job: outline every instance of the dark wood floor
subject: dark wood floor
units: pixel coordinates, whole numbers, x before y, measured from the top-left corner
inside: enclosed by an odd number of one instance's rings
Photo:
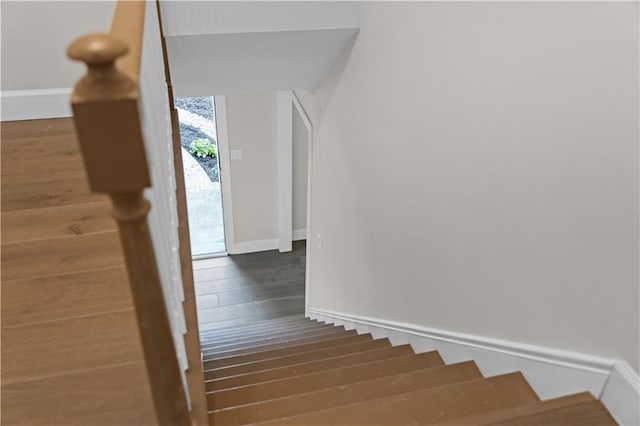
[[[217,328],[251,323],[256,321],[303,314],[304,310],[305,276],[305,241],[294,242],[293,252],[283,253],[272,251],[230,256],[210,259],[194,262],[195,289],[200,330],[204,331]]]

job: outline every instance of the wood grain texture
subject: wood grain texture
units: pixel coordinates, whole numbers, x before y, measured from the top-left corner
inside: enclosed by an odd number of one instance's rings
[[[437,352],[426,353],[363,363],[357,365],[341,367],[323,371],[286,377],[281,379],[224,390],[207,393],[210,408],[219,409],[247,404],[334,387],[343,386],[362,381],[409,372],[431,367],[445,365]]]
[[[90,315],[97,312],[117,311],[132,308],[132,304],[126,269],[121,266],[109,268],[92,270],[74,273],[13,281],[6,281],[2,283],[2,326],[9,326],[37,322],[43,322]]]
[[[225,410],[214,411],[210,416],[210,420],[215,424],[247,424],[272,419],[276,419],[294,415],[393,395],[421,389],[427,389],[460,382],[477,379],[483,377],[474,362],[467,362],[448,366],[432,367],[395,375],[364,381],[342,386],[325,388],[314,392],[302,393],[288,397],[268,400]]]
[[[230,337],[217,339],[211,338],[207,339],[206,344],[202,344],[202,348],[209,348],[213,349],[220,345],[230,344],[251,343],[255,342],[257,345],[259,341],[269,340],[273,340],[280,337],[295,336],[313,331],[327,329],[334,326],[327,324],[320,324],[316,323],[308,326],[291,329],[279,329],[271,333],[259,332],[261,333],[250,335],[246,334],[238,335],[238,337]]]
[[[124,260],[120,245],[120,240],[117,232],[103,232],[100,233],[42,240],[2,244],[2,280],[15,280],[62,274],[94,269],[99,269],[124,265]]]
[[[65,178],[57,181],[45,180],[36,180],[32,179],[24,180],[17,177],[10,177],[8,176],[2,179],[2,211],[10,211],[51,207],[74,204],[80,204],[97,201],[104,201],[105,197],[102,195],[90,193],[86,178],[82,176]]]
[[[12,121],[4,122],[0,122],[0,131],[2,142],[14,139],[23,139],[28,138],[40,140],[61,135],[67,137],[75,134],[75,129],[73,120],[69,119],[42,119],[38,120]]]
[[[402,345],[400,346],[364,351],[356,353],[299,364],[251,373],[243,374],[206,382],[206,387],[208,391],[212,391],[228,389],[253,384],[261,383],[288,377],[328,370],[386,359],[411,355],[413,351],[409,345]]]
[[[339,344],[325,348],[318,349],[296,354],[285,354],[277,357],[235,365],[218,368],[205,369],[205,379],[210,380],[250,373],[291,365],[300,364],[322,359],[356,353],[369,350],[377,349],[391,346],[388,339],[366,340],[354,341],[350,339]]]
[[[493,423],[494,425],[511,426],[536,426],[540,425],[551,426],[613,426],[617,424],[600,401],[594,400],[586,402],[560,407],[542,412],[523,415],[498,422]]]
[[[305,344],[290,346],[285,348],[275,349],[246,354],[234,355],[211,360],[206,360],[204,363],[205,369],[217,368],[256,361],[314,351],[319,349],[364,341],[372,340],[371,334],[364,334],[362,335],[354,335],[342,336],[334,338]]]
[[[305,270],[304,260],[306,252],[305,242],[294,242],[293,252],[281,253],[276,250],[272,251],[229,256],[193,262],[196,300],[198,307],[199,326],[203,340],[206,341],[204,331],[231,326],[250,325],[260,327],[263,321],[304,314]]]
[[[57,207],[7,212],[3,213],[2,220],[2,243],[47,239],[69,236],[81,235],[116,230],[116,225],[110,213],[110,203],[105,201],[84,204],[81,209],[74,205],[66,205]]]
[[[46,144],[42,144],[39,138],[10,139],[2,142],[2,178],[20,178],[22,182],[33,182],[72,177],[85,177],[85,173],[77,141],[73,135],[48,136]]]
[[[146,426],[155,424],[154,416],[144,366],[140,362],[120,365],[113,365],[102,368],[8,384],[3,382],[2,387],[2,425],[40,425],[44,426],[81,425],[103,426],[124,425]]]
[[[516,406],[487,412],[468,417],[458,418],[452,421],[438,423],[439,426],[480,425],[487,425],[507,421],[512,421],[518,418],[536,414],[540,414],[560,408],[592,401],[595,399],[589,392],[585,392],[543,401],[537,401],[529,404]]]
[[[316,411],[272,421],[268,421],[260,424],[323,425],[331,424],[368,425],[373,423],[389,425],[416,424],[431,424],[493,409],[497,409],[537,401],[537,397],[519,372],[506,375],[498,376],[412,392]]]
[[[57,119],[1,123],[2,178],[2,421],[8,425],[129,424],[155,424],[147,377],[132,307],[132,302],[119,238],[109,214],[109,203],[104,196],[89,193],[72,119]]]
[[[123,311],[42,323],[36,323],[20,326],[2,327],[1,341],[3,350],[2,379],[3,383],[12,383],[18,381],[30,380],[60,372],[71,372],[102,367],[106,365],[140,361],[141,350],[139,346],[135,316],[131,309]]]
[[[247,344],[233,345],[227,345],[203,351],[205,361],[224,358],[237,355],[244,355],[268,351],[275,349],[287,348],[317,342],[329,340],[339,337],[358,335],[355,330],[347,331],[341,329],[335,330],[330,329],[320,331],[275,341],[272,342],[266,341],[258,345]]]

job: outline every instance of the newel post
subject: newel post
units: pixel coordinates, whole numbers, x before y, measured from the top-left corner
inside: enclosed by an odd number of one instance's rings
[[[116,59],[128,53],[128,45],[109,34],[89,34],[74,41],[68,49],[69,58],[86,62],[89,72],[76,83],[72,97],[72,103],[78,136],[90,185],[93,191],[109,194],[113,205],[113,217],[118,221],[122,246],[126,260],[141,340],[158,423],[162,425],[189,425],[190,419],[184,391],[147,221],[150,204],[143,196],[143,190],[150,185],[150,181],[143,141],[138,104],[138,83],[116,67]]]

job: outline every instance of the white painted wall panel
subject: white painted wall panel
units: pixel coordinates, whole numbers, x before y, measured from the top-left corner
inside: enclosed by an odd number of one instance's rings
[[[308,162],[308,132],[296,108],[293,111],[293,206],[293,230],[297,230],[306,229],[307,215],[307,194]]]
[[[66,49],[74,39],[86,33],[108,30],[115,3],[110,1],[8,1],[3,0],[1,6],[1,87],[3,91],[12,90],[55,89],[71,88],[86,69],[83,64],[69,60],[66,56]]]
[[[343,29],[341,30],[323,30],[189,36],[167,37],[167,44],[172,81],[176,95],[180,97],[267,92],[302,88],[313,89],[356,34],[356,29]]]
[[[288,2],[276,1],[260,2],[250,1],[161,1],[165,35],[169,36],[265,32],[355,28],[359,27],[360,7],[359,2],[303,1],[292,1]]]
[[[299,93],[314,123],[314,141],[312,235],[322,233],[322,249],[312,246],[310,306],[316,308],[626,360],[637,372],[640,366],[639,269],[639,98],[639,3],[489,3],[364,3],[361,30],[349,56],[345,56],[313,93]]]
[[[239,243],[274,239],[278,237],[277,150],[275,136],[275,104],[274,93],[269,94],[241,95],[226,96],[228,142],[230,150],[242,150],[243,159],[230,161],[230,169],[232,192],[235,242]]]
[[[184,341],[186,326],[182,303],[184,299],[179,251],[178,224],[175,175],[169,101],[165,78],[161,42],[156,8],[154,0],[147,0],[142,55],[140,84],[141,88],[141,97],[142,123],[148,164],[151,176],[152,187],[145,191],[145,195],[152,205],[148,218],[151,235],[175,346],[184,381],[184,371],[188,366]]]

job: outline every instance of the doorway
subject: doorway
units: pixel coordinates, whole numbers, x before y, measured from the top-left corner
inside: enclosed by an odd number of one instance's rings
[[[226,255],[226,251],[220,179],[220,171],[217,130],[215,112],[215,102],[213,97],[184,97],[175,99],[175,106],[178,112],[187,204],[191,250],[193,259],[200,259]]]

